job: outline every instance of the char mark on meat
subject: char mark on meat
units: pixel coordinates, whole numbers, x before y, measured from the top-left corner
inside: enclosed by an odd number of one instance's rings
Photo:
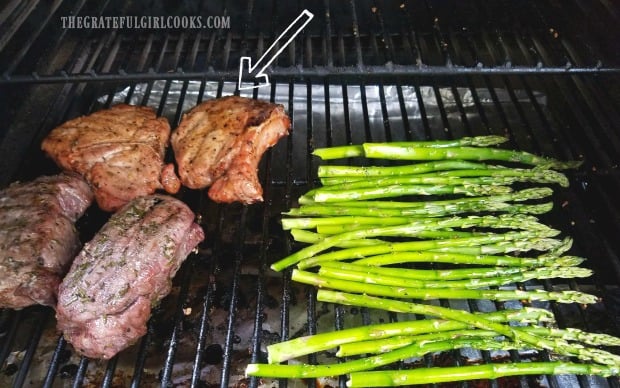
[[[157,118],[154,110],[148,107],[120,104],[91,114],[71,120],[52,130],[42,143],[42,149],[64,170],[78,172],[93,186],[96,200],[100,208],[106,211],[115,211],[133,198],[151,194],[162,188],[171,193],[176,193],[180,187],[180,182],[174,171],[174,165],[164,165],[164,153],[169,141],[171,129],[166,118]]]
[[[179,126],[172,134],[171,140],[179,170],[179,175],[182,183],[189,188],[199,189],[210,187],[208,194],[213,201],[226,203],[239,202],[250,204],[262,200],[262,190],[257,173],[259,163],[265,151],[276,144],[278,140],[289,134],[290,120],[284,110],[283,106],[253,99],[234,96],[209,100],[198,105],[185,114]]]

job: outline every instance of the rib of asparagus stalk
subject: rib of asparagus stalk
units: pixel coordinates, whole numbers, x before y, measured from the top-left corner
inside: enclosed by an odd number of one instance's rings
[[[491,135],[486,136],[466,137],[454,140],[440,140],[428,141],[406,142],[399,142],[394,144],[434,148],[462,146],[490,146],[504,143],[508,140],[506,137]],[[313,155],[317,156],[325,160],[364,156],[364,150],[362,145],[349,145],[315,149]]]
[[[554,170],[532,169],[503,169],[501,170],[461,170],[441,172],[430,174],[406,175],[364,178],[321,178],[321,182],[324,186],[322,190],[346,190],[377,186],[426,184],[439,185],[465,185],[469,184],[484,185],[509,185],[516,182],[527,182],[557,184],[563,187],[568,187],[568,178],[563,174]]]
[[[421,231],[442,229],[456,227],[462,228],[483,227],[515,229],[530,230],[535,230],[541,234],[554,233],[560,233],[545,225],[540,223],[533,217],[521,215],[501,215],[499,216],[480,216],[458,217],[442,219],[430,219],[419,221],[414,221],[403,225],[399,225],[353,231],[327,237],[315,244],[304,248],[293,254],[273,264],[271,269],[278,271],[297,263],[329,248],[333,247],[346,240],[383,236],[401,236],[414,235]]]
[[[514,341],[530,345],[533,349],[545,349],[566,356],[573,356],[586,361],[593,361],[616,368],[620,367],[620,356],[602,350],[582,347],[577,344],[571,344],[564,340],[555,338],[551,339],[525,332],[519,328],[489,321],[469,312],[438,306],[406,302],[390,299],[335,291],[319,289],[316,296],[318,301],[380,309],[395,312],[410,313],[434,316],[438,318],[458,321],[481,329],[494,331]]]
[[[429,333],[459,330],[471,328],[469,324],[452,320],[432,319],[385,323],[362,326],[336,331],[304,336],[273,344],[267,346],[269,363],[278,363],[306,355],[334,348],[343,344],[373,339],[377,339],[408,335],[417,335]],[[544,322],[554,322],[554,317],[552,313],[544,309],[529,307],[525,307],[521,309],[505,310],[483,313],[474,313],[474,315],[479,316],[490,322],[509,322],[521,324]]]
[[[467,146],[459,147],[449,147],[439,148],[421,147],[414,145],[387,143],[362,143],[363,151],[363,156],[367,158],[376,158],[396,160],[415,160],[419,161],[434,160],[467,160],[476,161],[491,160],[520,163],[529,165],[542,166],[546,168],[561,169],[577,168],[581,165],[581,161],[561,161],[551,158],[542,157],[523,151],[510,150],[485,147],[471,147]]]
[[[347,387],[381,387],[439,383],[483,379],[496,379],[502,377],[522,375],[561,375],[565,374],[578,375],[596,375],[607,377],[618,374],[618,367],[593,364],[586,364],[562,362],[529,362],[527,363],[513,363],[489,364],[469,366],[424,368],[404,370],[357,372],[351,374],[347,383]]]
[[[459,329],[459,330],[435,332],[416,335],[403,335],[352,342],[340,344],[336,356],[341,357],[347,357],[356,355],[382,353],[406,346],[414,342],[443,341],[449,339],[464,337],[476,337],[493,338],[499,336],[495,332],[486,330],[474,329],[475,330]],[[521,329],[535,335],[546,337],[560,338],[566,341],[573,341],[595,346],[620,346],[620,338],[614,337],[610,335],[595,333],[591,333],[576,329],[571,328],[567,329],[560,329],[537,326],[520,326]]]
[[[373,284],[354,281],[294,269],[292,273],[291,279],[300,283],[312,285],[316,287],[384,297],[418,299],[422,300],[443,299],[480,299],[498,301],[520,300],[537,301],[555,301],[559,303],[569,303],[592,304],[599,300],[596,296],[573,290],[556,292],[537,289],[529,291],[521,290],[456,289],[434,288],[424,288],[401,286],[390,286],[379,284]]]

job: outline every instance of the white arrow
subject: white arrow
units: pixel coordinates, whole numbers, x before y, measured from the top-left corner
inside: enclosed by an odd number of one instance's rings
[[[268,75],[264,73],[266,69],[285,49],[295,38],[312,19],[314,15],[305,8],[300,14],[280,35],[252,67],[251,62],[251,58],[245,56],[240,58],[238,85],[239,90],[251,89],[270,85]],[[242,78],[247,78],[243,75],[252,76],[253,74],[255,78],[263,77],[263,81],[256,85],[246,86],[242,86]],[[286,42],[279,47],[278,51],[274,52],[278,42],[284,40],[290,33],[290,36]],[[254,74],[255,70],[262,65],[261,69]]]

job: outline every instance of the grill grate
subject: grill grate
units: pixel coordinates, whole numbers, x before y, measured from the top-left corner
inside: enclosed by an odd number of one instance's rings
[[[620,65],[615,35],[608,26],[616,26],[620,20],[617,9],[607,0],[588,2],[577,0],[559,3],[555,1],[517,3],[506,1],[490,3],[481,1],[433,3],[421,0],[397,2],[356,1],[338,2],[325,0],[322,4],[305,4],[318,17],[274,64],[273,74],[288,77],[324,77],[337,71],[339,76],[355,77],[361,69],[382,75],[463,73],[467,74],[510,73],[618,73]],[[117,16],[119,8],[126,15],[144,15],[145,11],[140,7],[111,0],[95,5],[84,1],[71,5],[59,0],[50,3],[30,0],[27,7],[6,8],[0,18],[1,33],[0,49],[13,54],[0,59],[0,82],[4,84],[101,80],[124,81],[155,79],[235,78],[240,56],[258,56],[303,7],[283,9],[275,3],[249,3],[246,9],[230,4],[196,8],[192,5],[178,5],[168,9],[154,7],[147,15],[210,15],[229,17],[230,28],[187,30],[98,30],[62,29],[61,16]],[[593,21],[585,25],[572,23],[575,15],[584,15]]]
[[[296,197],[314,185],[317,161],[307,156],[312,147],[370,140],[435,139],[508,132],[514,147],[568,159],[584,156],[587,167],[572,176],[572,189],[559,192],[556,202],[568,201],[569,205],[556,211],[549,222],[575,237],[575,252],[588,257],[596,276],[580,284],[543,282],[545,288],[566,286],[602,295],[603,303],[587,308],[543,304],[554,311],[560,325],[618,333],[619,282],[616,234],[618,230],[618,206],[612,199],[619,186],[613,145],[618,136],[597,128],[614,128],[609,116],[596,114],[596,121],[589,121],[590,107],[577,101],[596,89],[574,87],[584,81],[595,87],[600,80],[559,77],[552,80],[530,76],[455,77],[447,80],[417,77],[397,85],[351,84],[273,84],[267,92],[255,91],[254,96],[284,103],[294,122],[294,134],[267,153],[260,169],[265,186],[265,203],[248,207],[214,205],[200,193],[186,192],[181,195],[202,217],[209,241],[200,254],[189,259],[175,279],[176,289],[150,321],[149,334],[132,350],[106,363],[65,356],[70,347],[54,332],[53,312],[36,306],[19,312],[3,310],[0,325],[4,337],[0,354],[5,362],[5,380],[17,386],[27,385],[39,372],[43,386],[53,387],[66,381],[61,377],[69,374],[72,386],[115,386],[121,378],[132,386],[144,386],[160,380],[167,386],[184,379],[194,387],[206,381],[225,387],[244,383],[259,387],[259,380],[242,378],[243,367],[247,362],[264,360],[264,346],[272,341],[318,332],[329,321],[332,328],[405,319],[404,315],[341,307],[332,310],[317,302],[313,290],[290,283],[290,273],[275,276],[267,270],[267,265],[297,248],[277,226],[279,213],[293,205]],[[186,99],[199,100],[212,89],[215,97],[235,92],[233,83],[219,82],[214,86],[204,80],[198,83],[167,81],[160,92],[155,84],[129,86],[133,96],[160,110],[176,124]],[[94,110],[127,98],[116,89],[96,84],[94,88],[117,95],[86,102]],[[212,369],[217,376],[204,376],[205,362],[211,362],[214,343],[221,346],[222,360]],[[40,173],[43,159],[38,156],[23,161],[24,175]],[[505,307],[501,304],[490,306],[471,301],[461,306],[453,301],[439,301],[443,304],[475,310]],[[586,387],[596,384],[617,384],[617,380],[602,381],[581,378],[571,382]],[[96,230],[101,214],[87,214],[84,230]],[[535,379],[520,378],[520,386],[536,386]],[[562,378],[547,378],[552,386],[566,386]],[[496,355],[486,352],[480,355],[485,362],[491,362]],[[68,107],[58,120],[69,118],[71,102],[63,102]],[[513,361],[523,360],[524,355],[514,352],[508,355]],[[581,90],[583,95],[557,93],[561,90]],[[586,134],[579,126],[587,122],[594,131]],[[440,361],[429,357],[424,360],[428,366]],[[454,351],[451,362],[459,363],[459,353]],[[599,107],[602,112],[613,105],[613,101]],[[87,88],[72,98],[88,95]],[[579,109],[565,116],[571,106]],[[417,95],[414,105],[407,99]],[[194,89],[201,94],[192,98]]]
[[[267,265],[299,248],[278,225],[280,213],[294,205],[297,197],[316,184],[317,161],[310,156],[312,148],[367,141],[441,139],[488,134],[510,134],[512,147],[564,159],[585,158],[584,167],[571,175],[571,188],[556,193],[555,203],[566,203],[545,220],[575,238],[574,252],[587,257],[595,275],[586,281],[527,283],[521,287],[567,287],[599,294],[603,302],[588,307],[541,304],[555,313],[559,325],[620,334],[620,218],[618,161],[620,156],[619,59],[615,35],[608,31],[620,21],[619,8],[607,0],[591,1],[501,2],[357,1],[326,1],[305,5],[318,19],[281,55],[270,74],[272,85],[248,95],[284,104],[293,122],[293,133],[265,154],[260,168],[266,202],[248,207],[212,204],[203,193],[186,190],[179,195],[200,215],[208,238],[198,254],[189,258],[175,278],[173,291],[151,318],[148,333],[135,346],[106,363],[77,357],[55,330],[53,311],[44,307],[0,311],[0,386],[80,387],[85,386],[261,386],[264,382],[242,376],[246,363],[264,361],[266,344],[328,329],[341,329],[362,324],[422,318],[318,303],[313,289],[290,282],[290,272],[272,274]],[[98,4],[11,0],[0,13],[1,119],[9,124],[0,138],[0,185],[57,170],[39,151],[40,140],[55,126],[67,119],[124,101],[153,107],[176,127],[184,110],[205,99],[236,93],[234,81],[240,55],[259,55],[279,32],[302,8],[285,10],[276,3],[250,2],[245,6],[189,4],[187,9],[151,10],[152,14],[198,14],[231,15],[231,30],[171,31],[62,30],[57,22],[60,15],[83,15],[144,14],[113,0]],[[554,387],[619,387],[618,378],[546,377],[541,383]],[[92,209],[79,223],[84,239],[96,231],[106,216]],[[507,307],[502,304],[443,301],[437,303],[476,311]],[[491,382],[492,386],[538,387],[541,382],[531,377]],[[447,359],[424,357],[424,366],[465,363],[460,352],[450,352]],[[573,27],[574,15],[586,15],[597,21]],[[514,361],[527,361],[531,354],[513,352],[503,355]],[[314,386],[314,382],[280,381],[279,386]],[[496,353],[473,354],[487,364],[495,359]],[[321,354],[306,361],[317,363],[330,354]],[[344,377],[327,383],[345,387]]]

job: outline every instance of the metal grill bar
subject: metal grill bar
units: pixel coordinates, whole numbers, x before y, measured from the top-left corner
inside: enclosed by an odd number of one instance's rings
[[[503,67],[458,67],[403,65],[383,66],[363,65],[358,68],[329,68],[317,66],[310,69],[301,70],[297,67],[273,68],[274,73],[269,77],[276,82],[282,82],[289,78],[308,79],[315,81],[334,78],[335,73],[339,79],[348,80],[349,84],[359,81],[360,69],[364,73],[369,82],[374,82],[378,79],[390,80],[409,77],[413,75],[426,76],[483,75],[502,75],[507,74],[528,75],[539,74],[548,76],[552,75],[603,74],[620,75],[620,68],[598,66],[578,68],[574,67],[523,67],[519,66]],[[59,75],[42,75],[35,72],[31,75],[3,75],[0,79],[0,85],[27,84],[42,84],[96,82],[136,82],[154,80],[186,80],[206,78],[233,81],[238,78],[238,70],[227,70],[185,71],[178,69],[169,72],[161,73],[155,71],[130,73],[122,69],[115,73],[101,73],[89,68],[88,72],[80,73],[61,71]]]
[[[184,303],[188,294],[188,290],[192,277],[193,269],[192,260],[188,263],[190,264],[183,267],[183,272],[181,275],[181,289],[179,293],[174,316],[174,321],[173,330],[169,337],[170,341],[167,351],[166,358],[163,365],[161,376],[161,387],[172,387],[172,375],[175,357],[175,353],[179,344],[179,335],[181,320],[184,315]]]

